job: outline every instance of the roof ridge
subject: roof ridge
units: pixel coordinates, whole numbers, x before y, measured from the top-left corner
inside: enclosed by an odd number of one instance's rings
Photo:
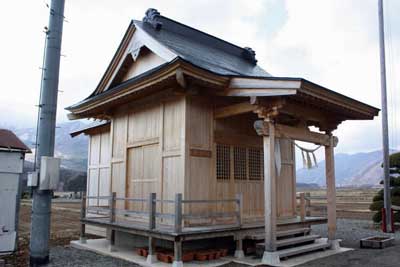
[[[241,57],[253,64],[256,65],[257,61],[255,55],[255,51],[249,47],[241,47],[237,45],[198,29],[162,15],[157,10],[153,8],[149,8],[145,14],[146,14],[141,23],[147,23],[151,25],[154,29],[158,31],[166,28],[166,30],[182,36],[185,35],[180,31],[167,26],[163,21],[173,23],[179,27],[189,30],[201,35],[201,36],[213,41],[217,41],[220,45],[215,46],[215,43],[213,43],[214,47],[227,53],[237,56]],[[210,43],[207,43],[206,40],[199,38],[199,35],[195,35],[191,37],[196,39],[206,45],[210,45]],[[228,49],[224,49],[223,46],[226,46],[226,48],[234,49],[234,51]]]

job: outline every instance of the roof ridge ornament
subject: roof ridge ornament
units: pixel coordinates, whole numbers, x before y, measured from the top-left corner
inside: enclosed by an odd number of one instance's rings
[[[162,22],[160,21],[159,20],[160,16],[161,16],[157,9],[151,8],[149,8],[145,13],[145,17],[143,18],[143,22],[148,23],[155,29],[158,30],[160,30],[162,26]]]
[[[257,60],[255,56],[256,54],[254,50],[252,48],[248,47],[244,47],[243,49],[244,49],[242,53],[243,58],[244,58],[249,61],[253,64],[255,65],[257,62]]]

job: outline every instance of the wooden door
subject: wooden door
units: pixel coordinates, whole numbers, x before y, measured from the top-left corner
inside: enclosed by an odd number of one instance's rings
[[[150,193],[156,193],[160,197],[160,167],[159,144],[152,144],[150,145],[140,146],[128,148],[127,154],[128,158],[127,173],[127,198],[144,199],[148,199]],[[126,201],[126,209],[137,211],[148,211],[148,206],[147,202],[132,202]]]

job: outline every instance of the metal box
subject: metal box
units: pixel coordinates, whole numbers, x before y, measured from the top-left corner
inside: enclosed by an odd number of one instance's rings
[[[29,172],[27,176],[27,186],[31,187],[35,187],[38,186],[38,181],[39,179],[38,172],[34,171],[36,172]]]
[[[371,237],[365,238],[360,240],[360,248],[369,248],[382,249],[394,245],[394,238],[389,236],[373,236]]]
[[[60,174],[60,160],[61,159],[52,157],[42,156],[41,159],[40,174],[40,178],[39,189],[42,190],[56,190],[59,182]]]

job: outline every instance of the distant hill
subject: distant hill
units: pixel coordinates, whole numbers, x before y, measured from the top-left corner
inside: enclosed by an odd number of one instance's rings
[[[86,172],[82,171],[79,171],[62,167],[61,166],[60,176],[60,180],[57,191],[73,191],[77,192],[86,190]],[[28,189],[27,184],[27,173],[33,170],[33,162],[29,161],[24,161],[24,172],[22,175],[22,190],[25,191]]]
[[[378,185],[383,176],[383,171],[381,167],[382,157],[382,151],[374,151],[372,152],[364,153],[348,154],[340,153],[335,155],[335,166],[336,182],[337,186],[371,186]],[[324,187],[325,183],[325,161],[320,161],[317,168],[309,169],[301,169],[297,171],[297,181],[303,183],[314,183]]]
[[[88,139],[86,136],[82,135],[72,138],[70,137],[69,133],[76,130],[80,129],[86,126],[87,124],[77,121],[72,122],[68,122],[59,124],[56,129],[55,144],[55,156],[61,158],[61,163],[62,167],[78,171],[82,171],[86,172],[87,168],[87,159]],[[34,151],[35,145],[36,128],[23,128],[21,129],[13,129],[14,133],[26,144]],[[33,154],[28,154],[26,159],[33,162]]]

